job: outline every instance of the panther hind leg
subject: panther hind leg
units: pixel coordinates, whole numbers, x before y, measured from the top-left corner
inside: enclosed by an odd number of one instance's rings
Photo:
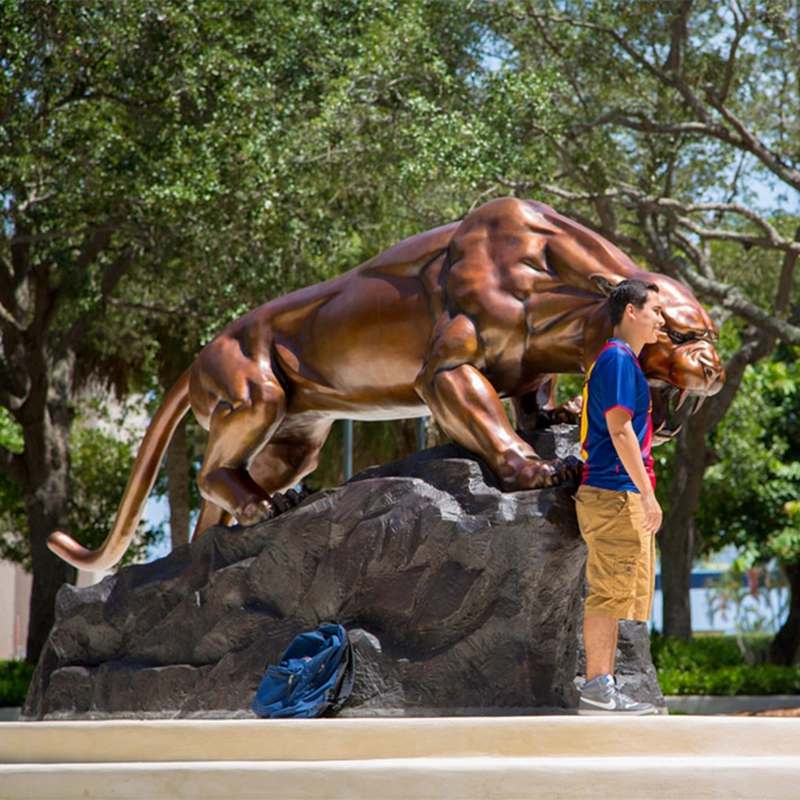
[[[269,494],[291,490],[318,467],[320,452],[328,436],[332,426],[332,420],[323,418],[306,421],[288,414],[270,441],[258,454],[251,464],[249,470],[252,477],[261,488]]]
[[[541,383],[530,391],[512,398],[517,427],[520,430],[529,431],[546,428],[558,424],[579,424],[582,406],[582,396],[580,395],[562,404],[556,404],[556,386],[558,375],[550,374],[542,377]]]
[[[203,499],[201,503],[201,507],[199,515],[192,534],[192,541],[212,527],[219,526],[229,526],[233,518],[231,514],[208,500]]]

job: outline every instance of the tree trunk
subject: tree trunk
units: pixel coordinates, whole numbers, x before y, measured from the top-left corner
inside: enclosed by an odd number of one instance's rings
[[[33,578],[26,655],[28,662],[36,663],[53,624],[56,593],[63,584],[75,580],[75,570],[48,550],[46,543],[50,532],[67,527],[69,491],[69,440],[71,417],[69,390],[72,376],[72,360],[67,358],[54,366],[49,374],[50,384],[38,390],[47,397],[40,402],[32,400],[32,416],[23,420],[27,482],[25,493],[26,510],[30,532]]]
[[[789,583],[790,597],[789,615],[783,625],[770,644],[768,655],[769,661],[774,664],[787,665],[800,664],[800,563],[783,565],[783,569]]]
[[[663,635],[684,639],[689,639],[691,632],[690,584],[692,567],[699,543],[694,518],[700,495],[706,463],[705,452],[705,439],[707,431],[707,418],[704,414],[689,418],[677,438],[672,475],[669,491],[669,510],[658,538],[661,554],[661,581],[663,601]]]
[[[170,524],[171,544],[172,550],[189,541],[190,491],[189,487],[190,461],[186,425],[186,419],[183,419],[175,431],[166,458],[167,484],[170,513]]]
[[[63,584],[74,582],[76,572],[72,567],[49,551],[46,545],[47,536],[54,530],[62,526],[58,521],[61,515],[54,509],[47,508],[45,504],[33,498],[28,507],[29,522],[30,526],[33,579],[29,610],[29,622],[26,653],[26,660],[35,664],[38,660],[53,624],[56,594]]]
[[[690,587],[692,566],[695,558],[701,549],[702,541],[694,519],[699,503],[706,462],[706,437],[717,425],[729,408],[740,386],[745,369],[770,353],[775,345],[775,338],[748,329],[744,344],[726,363],[727,380],[721,392],[709,400],[697,414],[688,418],[677,440],[669,493],[669,509],[658,538],[661,555],[661,571],[663,602],[664,635],[685,639],[691,637]]]

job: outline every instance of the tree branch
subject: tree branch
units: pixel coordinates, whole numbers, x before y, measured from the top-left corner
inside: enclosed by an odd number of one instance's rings
[[[680,247],[695,264],[697,265],[704,277],[710,280],[716,280],[711,263],[708,257],[688,239],[679,232],[675,231],[674,236]]]
[[[695,290],[712,298],[725,308],[734,312],[760,330],[776,337],[790,344],[800,345],[800,327],[778,318],[746,299],[739,288],[706,278],[694,270],[681,258],[677,258],[672,260],[676,270]]]
[[[775,175],[795,189],[800,189],[800,171],[788,164],[747,127],[724,103],[722,96],[715,93],[708,87],[704,90],[704,99],[730,127],[716,123],[707,109],[702,99],[694,92],[683,71],[672,71],[669,58],[666,69],[654,65],[649,59],[628,43],[624,36],[615,30],[602,25],[566,16],[557,16],[529,11],[530,16],[558,24],[563,24],[598,32],[610,37],[627,56],[661,83],[677,90],[701,124],[698,128],[697,123],[659,124],[648,122],[648,127],[637,128],[635,123],[628,126],[648,132],[678,133],[692,131],[705,134],[736,147],[750,152]],[[625,118],[627,123],[633,122],[630,118]]]
[[[684,0],[680,8],[672,20],[671,29],[670,50],[664,66],[667,70],[679,74],[683,70],[683,50],[687,35],[688,16],[691,9],[691,0]]]
[[[740,215],[755,223],[766,233],[771,242],[782,247],[788,243],[769,222],[756,212],[743,205],[731,202],[716,202],[683,204],[670,198],[661,198],[659,201],[662,205],[673,208],[687,214],[709,211],[717,211],[722,215],[729,213]]]
[[[669,197],[657,197],[645,195],[632,187],[625,185],[599,193],[581,193],[571,192],[552,185],[546,185],[543,190],[569,200],[593,203],[617,199],[624,203],[626,197],[631,199],[634,203],[627,203],[628,208],[635,209],[640,207],[661,209],[688,214],[715,211],[740,215],[757,225],[765,232],[766,238],[739,232],[716,228],[704,228],[686,216],[676,216],[676,221],[686,229],[705,239],[726,240],[735,241],[745,245],[787,252],[800,252],[800,242],[783,238],[775,227],[755,211],[739,204],[714,202],[686,204]]]
[[[773,306],[776,316],[783,318],[788,310],[792,292],[794,277],[794,272],[798,258],[798,251],[785,252]],[[800,242],[800,225],[795,232],[795,242]]]
[[[11,266],[11,272],[10,276],[12,293],[24,282],[27,277],[31,267],[30,250],[30,243],[25,241],[24,237],[15,236],[10,240]],[[17,230],[22,230],[27,233],[26,229],[22,228],[18,225]]]
[[[734,113],[721,102],[711,90],[707,90],[704,95],[711,105],[731,126],[739,136],[739,146],[750,151],[775,175],[794,188],[800,190],[800,171],[793,166],[788,164],[753,133],[748,128]]]
[[[649,260],[652,254],[637,238],[620,233],[615,216],[611,213],[598,211],[598,215],[601,221],[600,225],[578,212],[574,208],[570,208],[569,213],[579,223],[605,236],[628,253]],[[601,193],[582,193],[572,192],[555,185],[547,185],[540,188],[546,193],[573,202],[587,202],[597,209],[598,205],[619,196],[619,193],[613,190]]]
[[[23,332],[24,328],[16,319],[5,307],[4,305],[0,304],[0,321],[6,325],[14,329],[19,332]]]
[[[777,240],[770,237],[766,238],[717,228],[705,228],[695,223],[687,217],[677,217],[678,223],[688,230],[705,239],[710,239],[722,241],[731,241],[750,246],[754,246],[770,250],[778,250],[786,252],[800,252],[800,243],[787,241],[779,237]]]
[[[727,99],[733,82],[733,78],[738,51],[741,41],[749,28],[750,22],[749,18],[744,14],[741,19],[736,10],[732,10],[735,34],[730,46],[723,73],[723,79],[721,88],[719,94],[720,101],[724,103]],[[742,14],[743,12],[740,6],[738,10]]]
[[[719,132],[718,127],[702,122],[657,122],[643,113],[616,108],[608,111],[587,122],[576,126],[580,130],[593,128],[612,123],[618,123],[629,129],[647,133],[656,133],[672,135],[708,135],[717,136]]]

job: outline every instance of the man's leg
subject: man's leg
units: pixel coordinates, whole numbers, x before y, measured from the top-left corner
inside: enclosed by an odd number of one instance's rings
[[[601,675],[614,674],[614,670],[618,629],[618,620],[606,614],[593,612],[587,609],[584,615],[584,644],[586,659],[586,680],[591,680]]]
[[[640,715],[657,713],[653,704],[636,702],[620,691],[614,678],[619,617],[633,618],[636,601],[637,562],[641,553],[642,543],[640,532],[630,518],[630,503],[624,494],[582,487],[575,498],[579,524],[588,549],[586,575],[589,589],[584,610],[584,646],[586,657],[586,681],[582,686],[578,710],[580,714],[617,714]]]

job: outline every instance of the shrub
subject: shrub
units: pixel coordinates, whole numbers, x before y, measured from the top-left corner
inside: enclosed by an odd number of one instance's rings
[[[769,641],[769,635],[747,637],[746,643],[733,636],[705,636],[686,641],[652,636],[651,649],[661,688],[665,694],[704,694],[723,695],[752,694],[800,694],[800,667],[788,667],[762,663],[746,664],[744,653],[758,661],[763,661]]]
[[[24,702],[33,673],[34,667],[25,661],[0,661],[0,707],[7,706],[21,706]]]
[[[725,666],[733,666],[764,661],[770,640],[769,634],[750,634],[742,636],[709,635],[695,637],[687,641],[663,637],[656,634],[651,637],[651,650],[654,664],[657,669],[714,669]]]
[[[725,666],[710,670],[684,670],[670,668],[658,671],[659,683],[664,694],[686,694],[731,695],[748,694],[756,695],[777,694],[800,694],[800,667],[790,667],[767,664],[751,665]]]

